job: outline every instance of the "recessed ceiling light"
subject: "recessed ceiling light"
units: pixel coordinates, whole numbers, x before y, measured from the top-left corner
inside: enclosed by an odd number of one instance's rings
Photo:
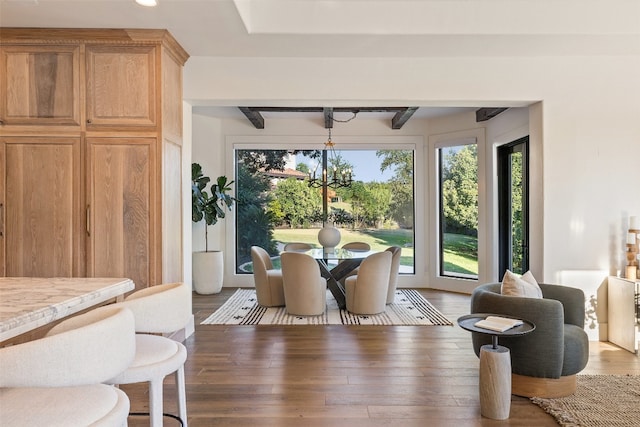
[[[136,2],[137,3],[143,6],[152,7],[157,5],[157,1],[155,0],[135,0]]]

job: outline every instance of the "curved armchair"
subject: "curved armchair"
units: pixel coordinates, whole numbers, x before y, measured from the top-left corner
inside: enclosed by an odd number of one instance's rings
[[[285,302],[282,275],[282,271],[274,269],[270,256],[264,249],[258,246],[251,246],[251,255],[253,266],[253,271],[257,300],[259,305],[268,307],[279,306],[284,306]]]
[[[313,248],[311,244],[300,242],[290,242],[284,245],[284,251],[293,251],[304,252],[312,249]]]
[[[386,302],[386,304],[390,304],[394,302],[395,297],[395,293],[397,286],[401,255],[401,247],[397,246],[392,246],[386,249],[388,251],[392,254],[391,268],[389,280],[389,284]]]
[[[347,277],[345,281],[346,295],[346,307],[348,311],[357,314],[377,314],[385,311],[391,267],[392,255],[389,251],[383,251],[369,256],[363,261],[359,267],[357,275]]]
[[[303,253],[289,252],[284,252],[281,256],[283,285],[284,291],[286,311],[290,314],[297,315],[320,315],[325,311],[326,305],[326,293],[327,285],[326,280],[321,276],[319,267],[315,259],[308,255]]]
[[[511,316],[532,321],[536,326],[535,331],[517,338],[500,338],[500,344],[510,349],[512,368],[512,394],[529,397],[544,397],[549,398],[566,396],[574,393],[576,388],[576,374],[586,366],[589,353],[588,338],[584,328],[584,293],[580,289],[557,285],[539,284],[543,294],[542,299],[500,295],[501,283],[481,285],[473,291],[471,298],[471,313],[492,313]],[[474,351],[479,355],[480,347],[491,342],[489,334],[472,333]]]
[[[130,309],[108,306],[93,310],[64,321],[52,328],[44,338],[0,349],[0,416],[3,425],[28,426],[58,425],[75,426],[85,425],[100,426],[126,425],[129,408],[129,400],[125,393],[114,387],[100,383],[127,368],[133,359],[135,351],[134,318]]]

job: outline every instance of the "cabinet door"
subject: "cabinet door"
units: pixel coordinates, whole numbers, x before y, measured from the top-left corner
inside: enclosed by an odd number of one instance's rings
[[[79,48],[75,46],[3,46],[0,51],[0,98],[0,117],[4,125],[46,124],[61,125],[79,125]]]
[[[89,160],[88,165],[88,223],[89,232],[88,257],[88,274],[93,277],[126,277],[132,279],[138,289],[157,283],[159,279],[156,269],[158,262],[159,243],[155,242],[158,210],[156,198],[155,138],[87,138]]]
[[[87,88],[87,128],[96,127],[103,125],[112,126],[156,126],[156,46],[87,46],[86,50]]]
[[[81,249],[82,239],[82,222],[80,199],[80,138],[17,138],[3,138],[1,142],[3,155],[0,159],[2,169],[2,195],[4,199],[2,209],[2,232],[5,254],[2,274],[6,276],[25,277],[67,277],[82,275]]]

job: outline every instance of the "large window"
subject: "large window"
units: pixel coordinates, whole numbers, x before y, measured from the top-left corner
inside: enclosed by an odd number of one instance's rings
[[[438,276],[449,277],[471,279],[478,279],[478,151],[476,142],[442,146],[437,149],[439,193],[439,219],[438,223],[439,237],[439,265]]]
[[[341,244],[353,241],[366,241],[375,250],[383,250],[392,245],[402,246],[401,274],[415,274],[414,237],[414,150],[361,150],[349,149],[337,150],[335,160],[343,168],[347,167],[352,170],[353,182],[351,186],[340,188],[329,188],[324,195],[322,189],[309,186],[309,178],[318,164],[321,154],[320,150],[302,150],[292,147],[287,149],[275,150],[235,149],[237,206],[236,222],[236,273],[252,273],[250,246],[257,245],[263,247],[273,256],[274,263],[278,266],[278,254],[287,242],[306,242],[318,247],[317,233],[326,221],[334,223],[341,231]],[[335,165],[329,164],[329,171]]]

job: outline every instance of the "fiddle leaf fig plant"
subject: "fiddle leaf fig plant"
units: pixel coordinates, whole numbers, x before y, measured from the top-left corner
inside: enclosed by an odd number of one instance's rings
[[[231,210],[236,199],[229,194],[232,190],[230,186],[234,181],[228,181],[227,176],[219,176],[216,180],[216,182],[211,184],[209,192],[207,186],[211,180],[209,177],[203,175],[202,168],[198,163],[192,163],[192,220],[195,224],[205,219],[205,251],[208,251],[208,226],[216,224],[219,219],[224,219],[226,215],[226,210]]]

